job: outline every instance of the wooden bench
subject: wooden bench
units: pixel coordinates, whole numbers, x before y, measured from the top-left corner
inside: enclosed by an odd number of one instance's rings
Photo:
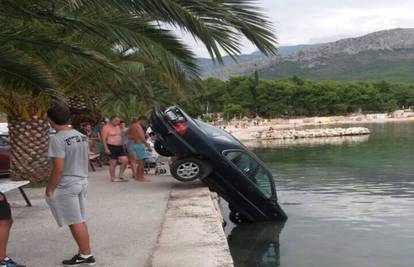
[[[98,153],[89,153],[89,164],[93,172],[97,171],[95,170],[95,166],[92,164],[96,162],[100,167],[104,167],[103,166],[101,158],[101,155]]]
[[[27,206],[31,207],[32,205],[25,192],[23,188],[23,186],[24,186],[30,183],[29,181],[13,181],[10,179],[0,179],[0,192],[5,193],[16,189],[20,189],[19,190],[23,197],[27,205]]]

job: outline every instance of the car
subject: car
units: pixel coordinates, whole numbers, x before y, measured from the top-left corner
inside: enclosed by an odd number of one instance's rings
[[[2,134],[0,134],[0,176],[3,176],[9,174],[10,168],[10,159],[9,140],[8,135]]]
[[[229,133],[221,129],[197,119],[193,119],[180,108],[174,106],[166,109],[153,111],[150,118],[150,126],[155,135],[154,148],[160,155],[173,158],[170,164],[171,175],[176,179],[183,182],[193,181],[200,178],[211,190],[216,192],[229,203],[230,212],[230,219],[236,223],[262,221],[287,221],[287,216],[278,203],[275,183],[271,173],[258,158],[239,141]]]

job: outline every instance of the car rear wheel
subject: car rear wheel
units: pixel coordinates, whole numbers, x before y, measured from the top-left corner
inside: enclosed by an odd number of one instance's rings
[[[170,166],[170,170],[173,177],[178,180],[184,182],[188,182],[193,181],[197,179],[202,179],[206,177],[210,174],[212,170],[211,166],[207,162],[194,158],[183,158],[185,159],[180,159],[173,162]]]
[[[161,143],[162,142],[156,141],[154,143],[154,148],[157,153],[162,156],[169,157],[174,156],[174,154],[165,148]]]

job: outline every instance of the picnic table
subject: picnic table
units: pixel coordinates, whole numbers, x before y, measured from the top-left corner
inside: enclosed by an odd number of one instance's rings
[[[14,181],[10,179],[0,179],[0,192],[5,193],[16,189],[20,189],[19,190],[23,197],[27,205],[27,206],[31,207],[32,205],[25,192],[23,188],[23,186],[24,186],[30,183],[29,181]]]

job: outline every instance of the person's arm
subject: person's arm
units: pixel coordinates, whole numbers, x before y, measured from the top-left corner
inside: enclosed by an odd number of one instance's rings
[[[145,137],[145,133],[142,127],[143,126],[138,126],[138,135],[139,139],[147,148],[151,148],[149,143],[147,142]]]
[[[56,138],[56,136],[51,136],[49,141],[48,154],[52,161],[52,171],[47,184],[45,193],[47,197],[51,197],[54,191],[60,180],[60,178],[63,172],[64,167],[65,149],[65,145],[64,141]]]
[[[46,187],[46,194],[47,198],[52,196],[54,191],[60,180],[60,178],[63,172],[64,162],[64,158],[59,158],[56,157],[52,158],[52,171]]]
[[[105,153],[108,154],[110,153],[107,143],[107,139],[109,132],[108,134],[108,130],[107,126],[104,126],[101,130],[101,137],[104,148]]]

